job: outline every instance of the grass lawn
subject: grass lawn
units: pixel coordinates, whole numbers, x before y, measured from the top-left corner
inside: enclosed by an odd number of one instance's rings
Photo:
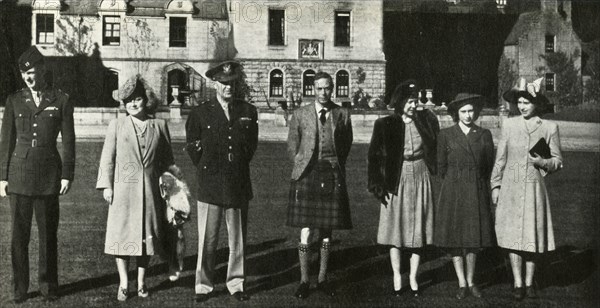
[[[331,279],[338,288],[338,297],[331,299],[315,293],[303,302],[292,297],[299,279],[297,255],[298,230],[285,226],[286,206],[291,166],[286,160],[285,143],[261,143],[251,166],[255,198],[250,205],[247,253],[247,288],[252,298],[248,303],[240,304],[227,294],[224,284],[227,257],[226,234],[223,225],[217,264],[217,296],[201,305],[211,307],[245,306],[260,307],[307,306],[332,307],[374,307],[405,306],[436,307],[502,307],[515,305],[519,307],[589,307],[598,305],[600,281],[597,270],[599,217],[598,213],[600,153],[564,153],[565,169],[547,178],[558,251],[544,255],[538,268],[537,280],[540,299],[515,303],[510,296],[511,275],[504,263],[503,254],[496,249],[489,249],[479,253],[477,281],[483,286],[484,299],[468,298],[462,301],[455,300],[456,281],[450,259],[432,247],[423,258],[419,279],[424,296],[417,300],[408,297],[397,299],[389,295],[392,288],[391,270],[386,249],[376,246],[376,237],[379,209],[377,202],[366,190],[366,163],[367,145],[354,145],[348,163],[348,180],[354,229],[336,233],[331,264]],[[59,276],[62,298],[49,307],[105,307],[118,305],[115,299],[118,279],[113,258],[102,253],[107,209],[100,192],[94,189],[102,143],[78,143],[76,178],[72,191],[61,199],[61,218],[59,232]],[[193,307],[197,236],[195,220],[185,226],[187,239],[186,270],[181,280],[175,284],[167,283],[166,265],[157,258],[153,258],[148,280],[150,299],[132,298],[122,306],[151,307]],[[0,307],[7,307],[12,296],[10,248],[10,216],[7,198],[0,201],[0,280]],[[189,185],[195,188],[194,168],[182,149],[183,144],[174,144],[177,163],[182,166]],[[30,247],[31,279],[31,292],[37,291],[37,229],[34,225]],[[45,306],[36,292],[22,307]],[[137,288],[133,279],[130,283],[130,292]]]

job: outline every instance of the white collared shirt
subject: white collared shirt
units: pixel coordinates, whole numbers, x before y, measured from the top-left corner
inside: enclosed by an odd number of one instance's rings
[[[315,102],[315,108],[318,116],[320,116],[320,111],[325,108],[321,103],[317,102]],[[326,110],[325,117],[326,115],[326,119],[328,119],[331,112],[331,110],[329,109],[324,109]]]
[[[31,89],[30,89],[32,96],[33,99],[36,106],[37,107],[39,107],[41,100],[40,96],[41,94],[39,91],[35,91]]]
[[[223,110],[228,121],[230,120],[229,110],[228,108],[229,102],[225,101],[222,101],[218,99],[217,100],[221,106]]]
[[[470,131],[471,129],[472,128],[465,125],[461,122],[459,120],[459,124],[458,122],[460,128],[465,135],[467,135]]]

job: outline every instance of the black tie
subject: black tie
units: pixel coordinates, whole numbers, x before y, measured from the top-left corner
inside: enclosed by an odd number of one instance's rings
[[[320,117],[319,118],[322,125],[324,125],[326,121],[326,114],[327,110],[326,108],[322,108],[319,112],[320,113]]]

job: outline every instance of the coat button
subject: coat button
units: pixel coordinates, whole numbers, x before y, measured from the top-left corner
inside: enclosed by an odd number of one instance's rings
[[[33,136],[37,136],[37,133],[35,132],[34,131]]]
[[[37,123],[35,123],[34,122],[33,127],[37,127]]]
[[[206,127],[208,128],[209,129],[210,129],[210,125]]]
[[[232,137],[230,136],[228,136],[228,139],[232,139]]]

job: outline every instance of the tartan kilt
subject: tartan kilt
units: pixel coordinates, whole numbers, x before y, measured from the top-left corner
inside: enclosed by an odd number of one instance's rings
[[[352,227],[347,189],[345,180],[337,163],[333,164],[327,161],[319,161],[304,175],[300,179],[291,181],[288,203],[287,220],[287,225],[294,227],[324,229],[351,229]]]

